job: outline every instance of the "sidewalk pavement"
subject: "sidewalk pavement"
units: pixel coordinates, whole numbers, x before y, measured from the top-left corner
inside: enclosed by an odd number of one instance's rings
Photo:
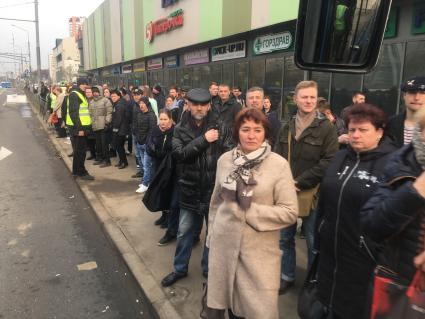
[[[95,181],[86,181],[76,180],[85,195],[96,213],[107,234],[123,256],[125,261],[161,319],[198,319],[201,307],[202,285],[205,280],[202,276],[200,261],[205,233],[201,235],[202,241],[193,249],[189,269],[189,275],[171,287],[163,288],[160,283],[163,277],[172,271],[172,267],[175,248],[175,242],[166,246],[161,247],[157,245],[158,240],[164,235],[165,230],[153,225],[161,213],[151,213],[146,209],[141,201],[142,195],[135,193],[141,180],[130,178],[136,171],[134,155],[128,156],[129,166],[125,169],[118,170],[114,165],[118,159],[112,158],[112,167],[102,168],[93,165],[93,161],[86,161],[86,169],[95,177]],[[306,259],[305,241],[297,239],[297,276],[298,280],[294,289],[279,298],[280,318],[293,319],[297,318],[297,295],[305,277]],[[71,170],[73,160],[67,156],[72,152],[70,140],[65,138],[56,138],[54,130],[39,118],[42,124],[67,167]]]

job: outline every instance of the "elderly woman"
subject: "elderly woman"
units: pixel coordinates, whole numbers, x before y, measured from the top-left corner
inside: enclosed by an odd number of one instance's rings
[[[281,252],[279,248],[280,229],[295,224],[297,217],[297,198],[293,179],[287,160],[272,152],[267,140],[270,136],[269,124],[265,115],[258,109],[250,108],[242,110],[238,115],[234,127],[234,137],[238,144],[236,148],[222,155],[218,161],[215,186],[210,204],[208,245],[209,249],[209,266],[207,304],[209,310],[214,310],[224,316],[224,311],[228,309],[230,318],[278,319],[278,296]]]
[[[360,212],[361,208],[382,181],[380,176],[390,154],[395,148],[389,141],[383,138],[386,119],[384,112],[376,106],[365,104],[357,104],[349,109],[346,114],[346,123],[348,128],[349,146],[337,153],[328,168],[322,181],[319,198],[317,228],[318,233],[316,245],[320,253],[317,277],[318,281],[318,297],[320,302],[332,312],[333,318],[356,319],[369,318],[366,310],[367,294],[375,267],[376,245],[367,238],[362,235],[360,224]]]
[[[379,243],[386,242],[385,248],[382,253],[383,266],[396,273],[396,281],[405,285],[410,284],[418,268],[425,270],[425,255],[415,256],[424,251],[425,209],[425,106],[419,111],[417,111],[416,118],[418,122],[414,129],[411,143],[404,146],[392,156],[384,172],[384,182],[369,200],[363,208],[361,214],[363,229],[368,236]]]

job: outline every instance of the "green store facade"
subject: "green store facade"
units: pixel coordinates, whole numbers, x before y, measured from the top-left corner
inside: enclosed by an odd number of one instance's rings
[[[336,113],[351,103],[351,93],[360,90],[366,93],[367,101],[380,106],[389,114],[399,113],[403,108],[398,88],[404,79],[417,75],[425,75],[425,1],[405,0],[394,1],[377,67],[370,74],[362,75],[302,71],[296,67],[293,61],[293,54],[296,18],[298,9],[298,0],[106,0],[88,18],[83,27],[83,52],[85,70],[92,75],[93,83],[107,83],[111,86],[150,84],[160,83],[165,89],[172,85],[183,87],[207,87],[211,81],[239,86],[245,91],[252,86],[261,86],[271,98],[273,106],[279,109],[283,120],[293,111],[292,96],[295,85],[303,79],[313,79],[319,83],[319,95],[328,99]]]

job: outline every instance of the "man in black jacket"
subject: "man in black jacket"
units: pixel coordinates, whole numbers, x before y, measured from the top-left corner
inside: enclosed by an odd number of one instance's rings
[[[140,112],[137,113],[136,118],[134,131],[136,139],[136,146],[138,150],[141,161],[140,165],[142,165],[144,174],[141,183],[140,187],[135,191],[138,193],[143,193],[147,190],[151,180],[152,166],[152,159],[146,151],[146,147],[147,137],[157,124],[157,120],[156,116],[152,110],[150,105],[149,98],[142,96],[139,101]]]
[[[233,148],[232,139],[223,128],[216,112],[210,112],[210,103],[211,97],[208,90],[197,88],[188,92],[189,108],[190,112],[185,112],[181,121],[175,128],[172,142],[174,155],[177,160],[177,177],[180,190],[180,212],[179,227],[177,237],[177,245],[174,260],[174,270],[163,279],[161,283],[165,287],[170,286],[180,279],[187,276],[189,261],[195,237],[197,233],[202,226],[204,217],[208,222],[208,208],[214,186],[217,160],[221,154]],[[204,277],[208,275],[208,250],[204,248],[201,265]]]
[[[137,114],[141,112],[140,109],[139,102],[143,94],[142,90],[138,88],[137,88],[132,91],[133,96],[132,105],[132,116],[131,131],[132,139],[134,146],[134,152],[136,160],[137,171],[136,174],[135,174],[130,177],[135,178],[142,178],[143,176],[143,172],[142,159],[139,153],[137,146],[136,132],[135,129],[137,126]]]
[[[219,116],[223,123],[228,129],[232,130],[234,122],[238,113],[242,108],[241,104],[236,101],[235,97],[231,96],[230,87],[226,84],[220,84],[218,94],[219,98],[214,105],[215,110],[218,112]]]
[[[73,135],[74,145],[73,167],[72,170],[73,175],[84,180],[94,180],[94,177],[89,174],[84,165],[86,157],[87,145],[87,136],[91,130],[91,120],[88,106],[88,102],[85,96],[85,90],[88,84],[87,80],[83,78],[79,78],[77,82],[77,87],[71,90],[68,100],[68,111],[66,117],[66,124],[70,130],[70,134]]]
[[[418,76],[405,81],[401,86],[401,90],[403,93],[403,98],[406,109],[401,113],[390,118],[385,129],[385,133],[393,139],[399,148],[411,142],[415,123],[414,117],[416,112],[425,106],[425,76]]]
[[[157,103],[158,111],[165,107],[165,97],[162,91],[160,84],[156,84],[152,89],[153,97],[156,101]]]
[[[119,163],[114,165],[120,169],[126,168],[128,165],[128,163],[124,147],[125,142],[129,129],[129,123],[127,109],[127,104],[125,100],[121,97],[121,93],[117,90],[111,90],[111,98],[113,105],[112,125],[113,139],[113,143],[119,157]]]

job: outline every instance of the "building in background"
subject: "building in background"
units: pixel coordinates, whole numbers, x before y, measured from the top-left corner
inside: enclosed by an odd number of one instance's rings
[[[52,53],[53,54],[49,54],[49,60],[48,58],[49,66],[49,74],[50,82],[53,83],[57,83],[56,76],[57,68],[57,64],[55,55]]]
[[[245,91],[252,86],[261,86],[271,98],[273,107],[278,108],[282,118],[288,118],[293,111],[292,97],[295,85],[302,79],[311,79],[319,82],[319,95],[328,99],[336,113],[351,103],[351,93],[359,90],[366,91],[367,101],[378,105],[391,115],[401,110],[399,84],[410,76],[425,74],[425,65],[422,61],[425,54],[425,2],[394,0],[378,65],[370,74],[356,75],[340,73],[306,72],[296,68],[293,59],[295,28],[299,1],[265,0],[217,0],[203,1],[195,0],[173,1],[149,0],[105,0],[83,23],[83,37],[84,69],[92,75],[94,81],[108,83],[113,86],[161,83],[164,88],[174,85],[190,87],[207,87],[210,81],[239,86]],[[364,6],[373,5],[368,1],[362,2]]]
[[[80,52],[78,48],[78,43],[73,36],[68,38],[58,39],[56,41],[56,45],[52,52],[54,63],[56,63],[56,76],[55,81],[51,81],[54,83],[61,82],[70,82],[75,81],[78,75],[79,70],[80,66]]]
[[[74,16],[70,18],[69,19],[69,35],[70,37],[74,37],[77,41],[80,37],[81,39],[82,30],[82,26],[85,20],[85,17],[78,17]]]

